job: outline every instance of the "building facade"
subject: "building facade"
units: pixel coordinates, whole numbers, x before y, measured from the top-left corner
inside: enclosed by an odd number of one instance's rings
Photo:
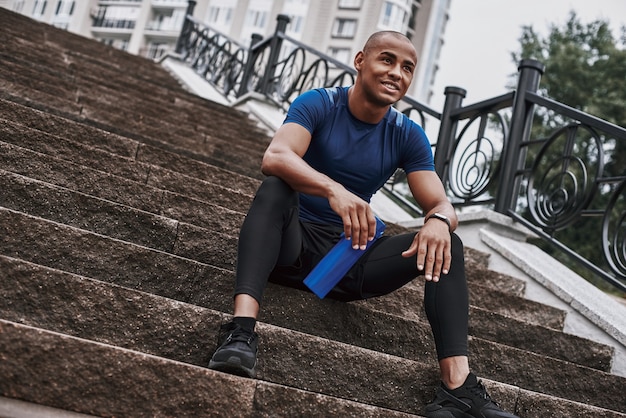
[[[253,34],[268,36],[274,32],[278,13],[290,16],[287,35],[349,65],[370,34],[378,30],[394,30],[406,34],[414,44],[419,56],[418,68],[409,95],[423,102],[429,102],[442,46],[451,0],[217,0],[197,0],[193,17],[247,46]],[[156,59],[173,50],[184,21],[188,0],[0,0],[0,6],[81,35],[95,39],[131,53]]]

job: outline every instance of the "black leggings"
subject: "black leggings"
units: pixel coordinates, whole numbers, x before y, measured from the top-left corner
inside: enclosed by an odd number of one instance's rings
[[[298,193],[278,177],[267,177],[259,188],[241,229],[239,240],[235,295],[247,294],[253,297],[261,304],[263,293],[268,281],[307,290],[303,282],[309,272],[323,257],[338,240],[343,229],[337,226],[301,222],[298,217],[299,205]],[[426,282],[424,298],[425,310],[432,330],[439,359],[452,356],[467,355],[468,311],[468,294],[464,268],[463,245],[459,237],[452,233],[452,263],[449,273],[441,277],[440,282]],[[383,236],[372,245],[327,297],[346,301],[363,299],[387,294],[403,286],[421,274],[416,265],[415,257],[405,258],[400,254],[408,248],[413,240],[415,233],[392,236]]]

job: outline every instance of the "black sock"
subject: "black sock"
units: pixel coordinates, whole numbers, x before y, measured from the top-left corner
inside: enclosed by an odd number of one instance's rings
[[[249,331],[253,332],[256,324],[256,319],[252,317],[234,317],[232,321],[234,323]]]

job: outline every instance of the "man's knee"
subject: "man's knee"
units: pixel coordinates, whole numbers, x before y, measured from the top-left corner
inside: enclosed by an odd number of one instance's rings
[[[254,199],[256,204],[275,205],[278,207],[292,206],[297,203],[298,199],[297,194],[288,184],[278,177],[274,176],[266,177],[258,189]]]
[[[463,258],[464,254],[464,245],[462,241],[458,235],[456,233],[452,233],[451,236],[451,253],[453,258],[455,257],[459,257]]]
[[[457,234],[453,232],[451,235],[452,239],[452,246],[453,248],[457,247],[462,249],[463,247],[463,243],[461,239]]]
[[[285,182],[280,178],[276,176],[268,176],[262,181],[262,185],[259,187],[280,187],[284,186],[289,187],[286,182]]]

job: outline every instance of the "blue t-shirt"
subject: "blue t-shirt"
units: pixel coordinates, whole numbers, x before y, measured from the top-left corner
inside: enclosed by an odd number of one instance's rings
[[[348,109],[348,87],[339,87],[326,89],[315,89],[302,94],[291,105],[284,123],[296,123],[307,129],[312,135],[311,143],[303,158],[310,166],[341,184],[347,189],[368,202],[373,194],[401,167],[406,173],[422,170],[434,171],[434,163],[430,144],[422,128],[403,114],[392,107],[378,124],[365,123],[355,118]],[[300,218],[304,221],[342,225],[341,218],[331,209],[327,199],[320,197],[300,193]]]

